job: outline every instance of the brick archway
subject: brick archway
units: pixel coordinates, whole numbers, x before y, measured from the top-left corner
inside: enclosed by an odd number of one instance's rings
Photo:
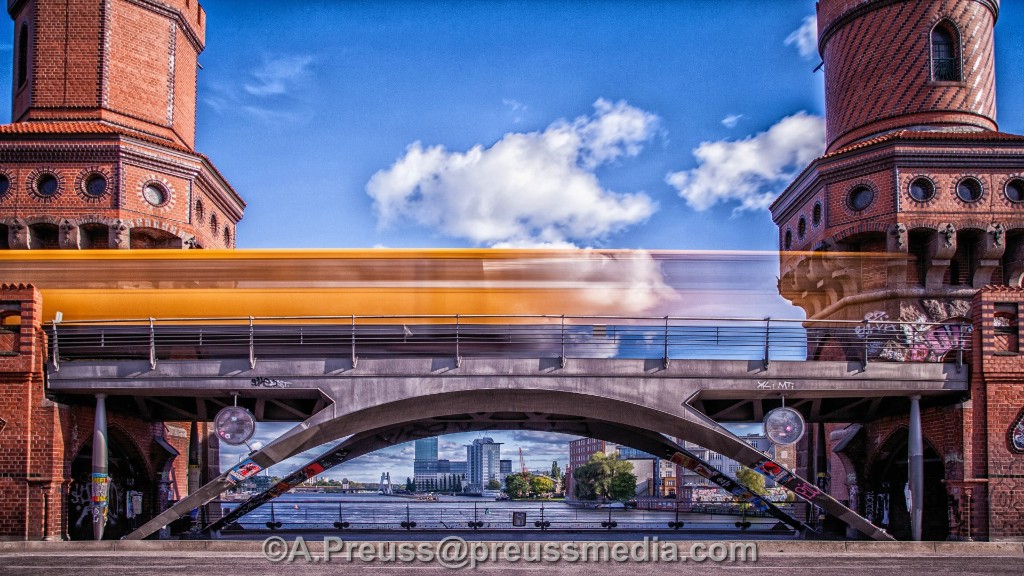
[[[909,429],[902,425],[895,428],[882,443],[865,465],[866,473],[864,478],[865,516],[883,526],[895,537],[902,540],[910,540],[910,519],[904,491],[907,480],[908,445]],[[946,478],[945,467],[940,452],[926,436],[924,442],[924,470],[925,482],[923,540],[944,540],[950,535],[948,494],[944,484]],[[874,506],[868,506],[868,501],[874,499]]]
[[[108,457],[110,478],[108,518],[105,533],[105,539],[117,539],[134,529],[151,516],[157,492],[152,471],[143,453],[129,434],[115,425],[108,427]],[[91,437],[83,443],[70,459],[68,468],[71,478],[66,496],[67,514],[66,531],[71,540],[92,540],[93,536],[89,503],[91,484],[91,458],[92,442]],[[135,491],[141,494],[143,508],[134,512],[134,518],[130,518],[128,510],[130,497]]]

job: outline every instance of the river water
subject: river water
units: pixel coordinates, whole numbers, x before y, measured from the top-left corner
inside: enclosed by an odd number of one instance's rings
[[[675,512],[628,509],[594,509],[574,507],[559,501],[496,501],[484,498],[442,496],[438,502],[426,502],[404,497],[369,494],[294,493],[285,495],[244,516],[239,523],[245,529],[263,529],[272,519],[282,524],[281,528],[334,529],[334,522],[348,522],[348,529],[402,529],[402,522],[416,522],[415,529],[469,529],[468,522],[482,522],[481,529],[537,528],[536,522],[550,522],[549,529],[601,529],[602,522],[615,521],[618,528],[633,528],[640,529],[665,528],[677,518]],[[731,525],[737,517],[680,514],[681,521]],[[514,525],[515,513],[522,513],[519,519],[526,521],[522,527]],[[220,505],[226,510],[234,509],[239,503],[225,502]],[[748,518],[753,523],[774,522],[758,518]]]

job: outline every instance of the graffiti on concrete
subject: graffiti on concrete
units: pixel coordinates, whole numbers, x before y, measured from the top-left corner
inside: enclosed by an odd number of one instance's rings
[[[251,378],[251,385],[254,387],[277,388],[288,388],[292,385],[290,382],[263,377]]]
[[[788,381],[763,381],[759,380],[756,389],[759,390],[795,390],[796,387],[794,382]]]

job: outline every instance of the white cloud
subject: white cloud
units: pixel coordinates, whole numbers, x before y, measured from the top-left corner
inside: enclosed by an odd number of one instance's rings
[[[785,185],[791,180],[811,161],[823,153],[825,146],[825,134],[824,119],[801,112],[783,119],[764,132],[737,141],[727,140],[703,143],[692,152],[700,164],[695,169],[667,174],[666,181],[678,190],[680,196],[695,210],[703,211],[720,202],[739,202],[738,210],[754,210],[767,208]]]
[[[252,72],[254,82],[245,84],[244,89],[250,94],[257,96],[273,96],[286,94],[309,75],[309,68],[313,61],[312,57],[306,56],[280,56],[282,57],[265,58],[261,66]]]
[[[419,142],[413,143],[393,165],[374,174],[366,185],[382,227],[405,219],[447,235],[493,246],[572,246],[576,240],[596,240],[647,219],[656,209],[656,203],[644,193],[619,193],[603,188],[593,171],[599,166],[639,154],[647,141],[658,131],[659,117],[619,101],[615,103],[599,98],[593,115],[553,122],[543,132],[509,133],[491,147],[477,145],[464,152],[448,151],[442,146],[425,147]]]
[[[818,52],[817,40],[818,42],[817,19],[816,15],[811,15],[804,18],[800,27],[789,35],[784,41],[786,46],[795,46],[800,54],[805,59],[810,60],[817,56]]]
[[[741,114],[731,114],[723,118],[721,122],[724,126],[731,129],[735,127],[741,119],[745,118],[745,116]]]

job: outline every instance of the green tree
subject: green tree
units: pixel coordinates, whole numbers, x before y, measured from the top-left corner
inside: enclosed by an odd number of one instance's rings
[[[496,479],[492,479],[487,483],[485,488],[489,490],[501,490],[501,484]]]
[[[619,460],[617,456],[608,456],[603,453],[599,452],[594,454],[586,464],[574,470],[573,477],[575,481],[575,495],[582,500],[594,500],[601,498],[608,500],[622,500],[629,499],[635,496],[636,479],[631,462]]]
[[[406,491],[411,493],[416,491],[415,489],[415,485],[412,479],[412,478],[407,477],[406,484],[406,488],[405,486]]]
[[[542,476],[532,476],[529,480],[530,492],[536,495],[548,494],[554,492],[555,487],[553,481]]]
[[[562,472],[558,464],[557,460],[552,462],[551,473],[550,475],[552,479],[557,480],[561,479],[562,475]]]
[[[751,469],[742,465],[737,471],[736,475],[738,481],[752,492],[760,496],[768,496],[769,492],[765,485],[765,477]]]
[[[511,497],[521,498],[527,496],[530,490],[530,485],[529,478],[519,473],[514,474],[509,474],[505,479],[505,492]]]

